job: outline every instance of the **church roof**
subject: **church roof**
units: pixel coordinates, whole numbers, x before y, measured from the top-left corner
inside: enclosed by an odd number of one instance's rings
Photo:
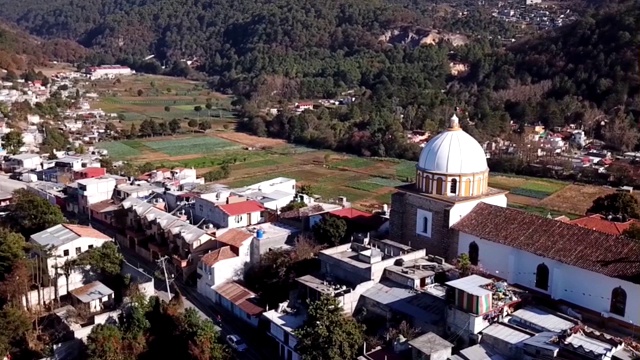
[[[519,210],[491,205],[484,203],[478,203],[470,213],[453,226],[455,230],[478,237],[482,239],[508,246],[569,265],[602,274],[606,276],[618,278],[640,284],[640,243],[626,237],[613,235],[539,216]]]
[[[445,131],[432,138],[425,146],[421,152],[418,162],[418,168],[425,171],[430,172],[449,174],[468,174],[484,172],[488,170],[486,155],[484,150],[480,144],[470,135],[462,130],[459,126],[457,117],[454,115],[451,121],[452,125]]]

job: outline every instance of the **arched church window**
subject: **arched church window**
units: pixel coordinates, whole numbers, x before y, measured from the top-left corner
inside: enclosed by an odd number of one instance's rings
[[[450,189],[450,194],[457,194],[458,186],[458,181],[457,179],[453,179],[451,180]]]
[[[470,261],[472,265],[478,265],[479,259],[479,247],[475,241],[469,244],[469,247],[468,252]]]
[[[623,317],[625,316],[627,295],[625,290],[622,287],[618,287],[612,290],[610,308],[610,312],[617,315]]]
[[[443,195],[445,186],[444,185],[444,179],[442,178],[438,178],[436,181],[436,194],[441,195]]]
[[[537,266],[535,278],[535,287],[543,290],[547,291],[549,286],[549,268],[543,263]]]

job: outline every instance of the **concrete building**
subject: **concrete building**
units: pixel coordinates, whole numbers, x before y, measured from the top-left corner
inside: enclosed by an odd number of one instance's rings
[[[413,339],[409,343],[412,353],[411,360],[448,360],[452,353],[453,344],[450,343],[436,334],[431,332],[429,332]]]
[[[303,325],[306,315],[300,310],[288,308],[288,301],[279,305],[277,309],[268,311],[263,314],[263,318],[269,322],[269,334],[278,344],[278,349],[279,359],[284,360],[301,360],[300,355],[296,352],[297,338],[294,332]]]
[[[26,153],[24,154],[12,155],[6,163],[5,161],[4,167],[5,171],[12,172],[23,170],[40,170],[42,167],[42,158],[37,154],[30,154]]]
[[[110,237],[88,226],[65,224],[57,225],[31,236],[30,241],[37,246],[33,248],[33,252],[44,260],[50,276],[56,276],[56,271],[67,261],[76,259],[78,255],[91,249],[102,246],[106,242],[113,241]],[[46,250],[50,254],[44,254]]]
[[[78,207],[81,214],[89,215],[90,211],[90,206],[92,205],[112,198],[117,184],[116,179],[105,177],[103,178],[94,178],[78,180],[77,182],[78,194]]]
[[[265,221],[265,209],[258,201],[249,200],[235,203],[220,205],[214,208],[210,219],[213,224],[219,228],[236,228],[257,225]]]
[[[105,65],[97,67],[90,67],[84,70],[85,72],[91,80],[95,80],[99,79],[108,78],[110,79],[119,76],[126,76],[134,74],[134,71],[129,68],[124,66],[114,65]]]

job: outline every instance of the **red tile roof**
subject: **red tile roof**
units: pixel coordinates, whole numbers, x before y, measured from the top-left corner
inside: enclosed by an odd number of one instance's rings
[[[364,218],[372,217],[375,215],[374,214],[362,211],[352,208],[342,208],[344,209],[334,210],[336,211],[331,211],[330,214],[343,218],[352,219],[366,217]]]
[[[640,284],[640,243],[625,237],[612,235],[555,220],[514,209],[479,203],[470,213],[453,226],[454,229],[486,240],[525,251],[543,257],[558,261],[566,264],[602,274],[606,276],[624,279]]]
[[[63,224],[63,226],[77,235],[81,237],[87,237],[105,240],[111,240],[111,238],[97,230],[89,226],[77,225],[67,224]]]
[[[266,310],[255,303],[256,294],[247,289],[235,282],[228,282],[214,289],[219,295],[227,299],[232,303],[239,307],[243,311],[251,316],[255,316],[260,314]]]
[[[239,248],[245,240],[253,237],[253,235],[243,230],[239,229],[232,228],[221,234],[220,236],[216,237],[216,241],[217,240],[225,244]]]
[[[262,211],[265,209],[258,201],[248,200],[250,201],[244,201],[236,203],[228,204],[224,205],[220,205],[219,208],[228,215],[233,216]]]
[[[630,220],[626,222],[616,222],[610,221],[602,215],[596,214],[593,215],[569,221],[569,223],[597,231],[613,235],[622,235],[625,230],[626,230],[634,224],[640,224],[640,222],[634,220]]]
[[[201,260],[205,265],[210,267],[214,265],[218,262],[224,260],[236,257],[237,255],[233,252],[229,246],[225,246],[209,253],[203,256]]]

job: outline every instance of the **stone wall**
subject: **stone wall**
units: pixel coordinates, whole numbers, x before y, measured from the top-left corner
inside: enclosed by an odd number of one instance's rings
[[[392,203],[393,215],[390,220],[390,239],[410,246],[416,249],[426,249],[427,254],[440,256],[450,261],[457,248],[457,244],[452,244],[454,238],[448,224],[448,211],[452,206],[452,204],[435,200],[426,196],[400,191],[392,194]],[[429,237],[417,233],[417,213],[418,209],[426,210],[432,213],[431,226],[431,236]]]

